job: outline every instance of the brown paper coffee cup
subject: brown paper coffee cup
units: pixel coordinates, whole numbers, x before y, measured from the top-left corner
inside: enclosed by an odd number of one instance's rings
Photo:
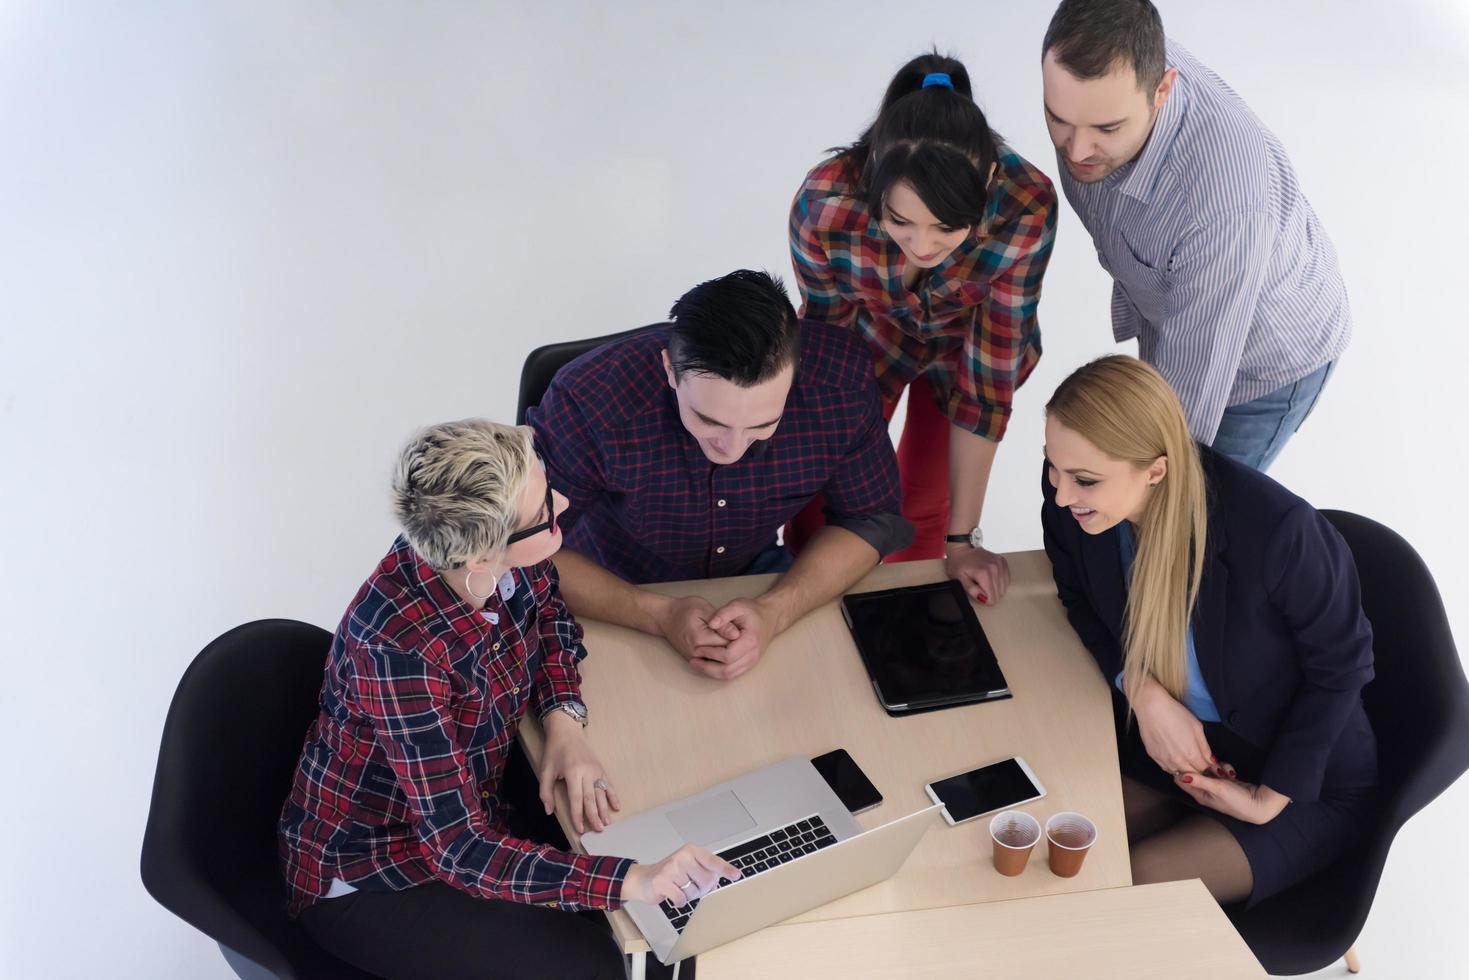
[[[1089,850],[1097,838],[1097,831],[1093,822],[1080,813],[1065,811],[1053,815],[1047,821],[1045,827],[1048,844],[1048,862],[1053,873],[1061,877],[1072,877],[1079,873]]]
[[[993,847],[993,859],[997,872],[1007,876],[1018,876],[1023,872],[1031,853],[1041,836],[1041,826],[1034,816],[1021,811],[1004,811],[993,818],[989,824]]]

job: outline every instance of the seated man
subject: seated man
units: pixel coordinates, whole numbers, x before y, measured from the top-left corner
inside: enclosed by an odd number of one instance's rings
[[[539,406],[528,412],[551,482],[567,499],[565,547],[557,558],[563,595],[573,613],[664,636],[698,671],[727,680],[752,668],[773,638],[807,612],[847,590],[884,556],[909,544],[913,529],[900,515],[898,473],[868,352],[862,340],[844,328],[799,320],[780,283],[765,273],[742,270],[692,288],[672,307],[672,326],[624,339],[580,357],[559,371]],[[771,572],[785,572],[768,591],[716,607],[701,597],[669,598],[629,584]],[[776,543],[776,530],[820,492],[826,496],[827,524],[794,558]]]

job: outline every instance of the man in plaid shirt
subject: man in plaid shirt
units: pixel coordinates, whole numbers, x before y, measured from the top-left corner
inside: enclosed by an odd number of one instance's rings
[[[663,636],[701,673],[729,679],[751,669],[774,637],[807,612],[847,590],[884,556],[907,545],[912,528],[900,515],[897,469],[867,348],[848,330],[798,319],[781,283],[764,273],[741,270],[691,289],[672,307],[672,324],[592,351],[563,368],[527,421],[537,431],[551,483],[568,498],[567,546],[557,558],[562,590],[573,613]],[[784,570],[773,586],[756,597],[737,599],[719,608],[699,596],[672,598],[638,588],[634,583],[726,576]],[[828,524],[794,559],[775,543],[777,530],[816,495],[825,494]]]

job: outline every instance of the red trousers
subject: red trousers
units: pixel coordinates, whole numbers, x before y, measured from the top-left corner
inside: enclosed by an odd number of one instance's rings
[[[897,451],[901,491],[901,513],[916,528],[913,545],[887,557],[884,561],[893,562],[944,557],[949,510],[949,446],[951,422],[938,406],[929,382],[921,376],[909,385],[906,416]],[[824,495],[818,495],[785,526],[784,541],[794,554],[824,525]],[[896,398],[884,404],[884,416],[890,420],[898,404]]]

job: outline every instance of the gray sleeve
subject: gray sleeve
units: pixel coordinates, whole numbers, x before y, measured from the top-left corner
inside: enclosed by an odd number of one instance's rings
[[[898,514],[885,513],[873,515],[828,517],[829,525],[840,527],[856,535],[874,548],[882,558],[909,546],[914,539],[914,528],[910,522]]]

